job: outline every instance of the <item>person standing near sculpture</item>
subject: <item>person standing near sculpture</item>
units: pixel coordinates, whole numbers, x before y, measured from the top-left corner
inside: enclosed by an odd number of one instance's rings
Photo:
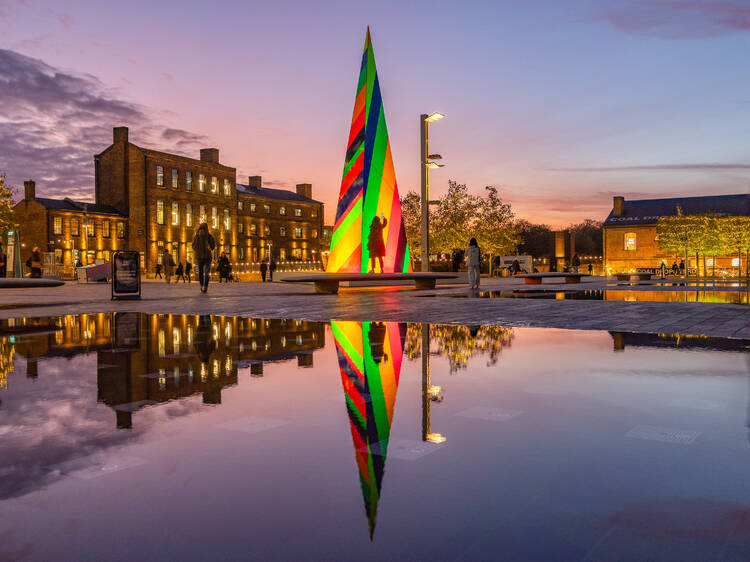
[[[380,266],[380,272],[383,273],[383,258],[385,255],[385,245],[383,239],[383,231],[389,222],[382,213],[380,217],[375,216],[371,223],[367,246],[371,261],[372,273],[375,273],[375,269],[376,259]]]
[[[215,241],[213,237],[209,232],[207,223],[203,222],[199,227],[192,242],[192,246],[198,267],[198,279],[201,292],[206,294],[209,282],[210,269],[212,258],[212,253],[215,247]]]
[[[469,245],[465,253],[466,257],[470,287],[479,289],[480,279],[481,251],[475,238],[471,238]]]
[[[30,271],[30,277],[35,278],[42,278],[42,265],[41,252],[38,247],[34,247],[31,255],[27,261],[26,264]]]

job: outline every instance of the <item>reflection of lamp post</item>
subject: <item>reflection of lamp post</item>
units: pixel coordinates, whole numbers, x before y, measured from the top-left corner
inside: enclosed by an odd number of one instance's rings
[[[430,115],[420,114],[421,151],[420,163],[421,173],[421,271],[425,272],[429,272],[429,169],[443,167],[443,164],[438,164],[432,161],[442,157],[437,154],[430,155],[428,151],[428,125],[443,118],[443,114],[435,112]]]
[[[430,326],[426,323],[422,323],[421,329],[422,337],[422,440],[428,442],[439,444],[446,441],[446,437],[439,433],[431,433],[431,401],[440,402],[444,399],[441,394],[442,388],[438,386],[431,385],[430,374]]]

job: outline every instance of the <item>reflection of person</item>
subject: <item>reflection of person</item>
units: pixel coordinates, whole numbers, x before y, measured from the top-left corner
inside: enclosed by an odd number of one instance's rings
[[[383,239],[383,230],[386,226],[388,222],[386,218],[381,213],[381,217],[375,216],[371,223],[367,246],[370,257],[372,273],[375,273],[375,264],[377,259],[380,265],[380,272],[383,273],[383,258],[385,255],[385,245]]]
[[[264,282],[266,281],[266,277],[268,269],[268,265],[264,259],[260,264],[261,281]]]
[[[387,361],[388,357],[384,350],[384,344],[386,333],[386,327],[384,323],[380,322],[373,322],[370,324],[368,338],[369,340],[371,357],[376,364],[380,364],[383,360]]]
[[[215,247],[215,240],[209,232],[207,223],[203,222],[199,227],[192,242],[192,246],[198,267],[198,278],[201,292],[206,293],[208,288],[212,253]]]
[[[479,288],[480,280],[480,261],[481,253],[475,238],[471,238],[469,245],[465,253],[469,275],[469,281],[471,288]]]
[[[0,246],[0,278],[5,278],[7,273],[7,256],[4,252],[2,248],[2,246]]]
[[[271,256],[268,270],[269,276],[269,281],[273,282],[273,275],[277,268],[277,265],[275,260]]]
[[[30,277],[35,278],[40,278],[42,275],[42,270],[41,253],[39,247],[34,247],[31,255],[26,263],[27,266],[30,270]]]
[[[213,332],[210,315],[200,315],[193,341],[193,345],[196,353],[203,364],[209,363],[211,354],[216,350],[216,342],[213,338]]]

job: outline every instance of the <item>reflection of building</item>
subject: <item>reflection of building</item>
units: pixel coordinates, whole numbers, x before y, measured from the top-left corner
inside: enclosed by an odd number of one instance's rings
[[[299,366],[312,366],[312,352],[324,345],[324,324],[313,322],[211,316],[153,315],[138,313],[101,313],[48,319],[14,320],[0,320],[0,334],[15,334],[15,351],[26,359],[28,376],[38,376],[38,361],[45,357],[68,357],[91,352],[97,352],[98,400],[117,410],[117,427],[132,427],[132,413],[143,407],[202,393],[204,403],[220,404],[222,387],[237,384],[238,369],[249,366],[252,374],[262,373],[263,362],[297,359]]]
[[[750,341],[745,339],[724,338],[694,335],[637,333],[627,332],[610,332],[613,342],[613,351],[623,351],[628,347],[649,347],[691,349],[704,349],[724,351],[735,351],[746,352],[750,346]]]
[[[331,325],[335,341],[356,458],[371,538],[373,538],[392,420],[399,380],[406,330],[405,323],[387,322],[334,322]]]
[[[750,216],[750,195],[727,195],[626,201],[624,197],[618,196],[614,197],[613,208],[603,224],[604,238],[604,266],[611,272],[626,271],[634,271],[640,268],[659,268],[663,259],[669,268],[675,260],[679,263],[685,256],[662,252],[659,248],[656,229],[658,218],[676,216],[678,205],[684,215],[712,214],[722,216]],[[716,268],[728,269],[737,266],[732,256],[717,257]],[[689,262],[688,267],[695,267],[695,256],[688,256]]]

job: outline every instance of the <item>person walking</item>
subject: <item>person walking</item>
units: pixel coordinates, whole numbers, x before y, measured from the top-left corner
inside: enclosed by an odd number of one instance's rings
[[[680,275],[683,275],[685,270],[685,262],[682,258],[679,264]]]
[[[261,263],[260,267],[261,281],[264,282],[266,281],[266,273],[267,275],[268,266],[265,259]]]
[[[578,273],[579,271],[580,263],[581,265],[580,259],[577,253],[575,253],[572,258],[571,264],[573,273]]]
[[[481,251],[475,238],[471,238],[467,249],[465,253],[469,277],[469,281],[471,288],[479,288],[480,280]]]
[[[221,283],[222,279],[229,283],[231,272],[231,268],[229,260],[225,252],[222,251],[218,260],[217,266],[217,270],[219,275],[219,283]]]
[[[215,241],[213,237],[209,232],[207,223],[203,222],[199,227],[192,241],[192,246],[197,263],[198,269],[198,279],[201,292],[205,294],[208,288],[212,255],[215,245]]]
[[[276,261],[271,256],[268,270],[269,274],[269,281],[272,282],[274,273],[276,271],[277,267]]]
[[[371,273],[375,273],[375,267],[376,261],[380,263],[380,272],[383,273],[383,258],[385,255],[385,245],[383,239],[383,231],[389,222],[382,213],[381,217],[375,216],[372,220],[369,233],[367,247],[370,257],[372,269]]]
[[[167,284],[170,284],[172,275],[174,274],[175,263],[171,254],[167,248],[162,255],[162,265],[165,279]]]
[[[7,256],[3,250],[2,246],[0,244],[0,278],[5,278],[7,274]]]
[[[185,283],[184,267],[181,261],[178,261],[177,267],[175,272],[176,282],[177,283],[181,278]]]
[[[678,265],[676,261],[677,260],[675,260],[672,265],[671,270],[672,268],[672,273],[675,277],[677,275],[678,271]]]
[[[185,267],[185,274],[187,279],[187,283],[191,283],[191,275],[193,267],[193,263],[192,265],[188,260],[186,260]]]
[[[30,277],[35,278],[41,278],[42,274],[42,270],[41,253],[39,247],[34,247],[31,255],[27,261],[26,264],[30,271]]]
[[[163,279],[162,274],[162,267],[161,263],[157,263],[155,267],[155,280],[158,276],[159,279]]]
[[[592,263],[589,263],[588,266],[588,274],[589,276],[593,275],[593,267]]]

